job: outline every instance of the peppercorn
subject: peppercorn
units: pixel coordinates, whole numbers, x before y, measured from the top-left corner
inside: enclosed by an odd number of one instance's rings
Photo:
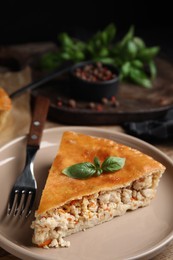
[[[95,109],[96,105],[94,102],[90,102],[88,105],[88,108]]]
[[[105,105],[106,105],[110,102],[109,101],[107,98],[103,97],[102,99],[102,103]]]
[[[57,104],[58,107],[62,107],[62,101],[58,101]]]
[[[100,112],[104,109],[103,108],[102,105],[97,105],[96,110]]]
[[[114,95],[113,97],[112,95],[111,100],[111,105],[115,107],[117,107],[119,104],[119,102]]]
[[[74,75],[77,77],[90,82],[98,82],[110,80],[116,77],[116,75],[109,69],[104,65],[101,63],[96,62],[98,63],[94,64],[90,64],[86,65],[85,66],[81,68],[77,68],[74,72]]]
[[[72,99],[71,98],[68,102],[68,105],[72,108],[76,108],[76,101]]]

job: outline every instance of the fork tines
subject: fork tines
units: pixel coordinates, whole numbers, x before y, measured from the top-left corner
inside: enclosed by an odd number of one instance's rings
[[[11,192],[9,201],[8,206],[7,214],[11,216],[12,212],[15,217],[18,213],[21,216],[25,213],[26,218],[27,217],[30,215],[33,204],[35,199],[36,191],[37,190],[27,188],[26,190],[26,187],[23,189],[20,187],[14,187]]]

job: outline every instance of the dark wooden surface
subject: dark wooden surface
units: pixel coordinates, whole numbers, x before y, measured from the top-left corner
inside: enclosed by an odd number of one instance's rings
[[[40,94],[51,97],[51,105],[49,115],[49,119],[66,124],[79,125],[89,125],[114,124],[132,121],[142,121],[155,118],[158,118],[164,115],[169,108],[173,107],[173,76],[172,72],[173,68],[173,64],[165,59],[159,58],[157,61],[158,75],[153,83],[153,87],[149,89],[136,85],[128,83],[120,83],[119,90],[116,96],[116,98],[118,105],[116,105],[110,101],[104,105],[102,101],[98,102],[94,102],[95,107],[91,109],[89,105],[92,100],[92,95],[90,101],[75,100],[76,102],[76,106],[72,108],[69,104],[69,100],[73,99],[73,86],[70,81],[68,75],[60,80],[54,80],[32,91],[32,96],[36,96]],[[58,107],[58,100],[61,100],[62,105]]]

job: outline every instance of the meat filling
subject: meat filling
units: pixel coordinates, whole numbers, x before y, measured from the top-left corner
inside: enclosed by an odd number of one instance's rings
[[[134,210],[140,207],[147,206],[154,197],[156,192],[156,188],[158,184],[160,176],[159,174],[153,174],[151,175],[133,182],[131,185],[114,190],[108,191],[103,191],[87,196],[85,196],[80,199],[74,200],[58,208],[53,209],[48,211],[43,214],[36,216],[36,220],[32,224],[31,228],[35,229],[34,230],[33,243],[45,248],[52,247],[66,247],[70,246],[70,242],[63,239],[65,237],[69,235],[86,229],[94,226],[101,223],[111,220],[113,217],[123,215],[126,211],[130,210]]]

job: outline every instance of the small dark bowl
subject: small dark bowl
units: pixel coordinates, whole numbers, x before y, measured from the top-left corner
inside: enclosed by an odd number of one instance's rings
[[[74,74],[77,68],[82,68],[90,64],[95,64],[95,62],[89,61],[85,62],[82,62],[75,65],[74,65],[70,71],[71,86],[70,89],[71,96],[76,99],[91,101],[99,101],[103,98],[105,98],[110,99],[111,97],[116,95],[118,90],[119,84],[119,72],[117,68],[116,68],[112,65],[104,64],[102,63],[105,67],[109,69],[112,73],[116,75],[116,77],[110,80],[92,82],[82,79],[78,77]]]

